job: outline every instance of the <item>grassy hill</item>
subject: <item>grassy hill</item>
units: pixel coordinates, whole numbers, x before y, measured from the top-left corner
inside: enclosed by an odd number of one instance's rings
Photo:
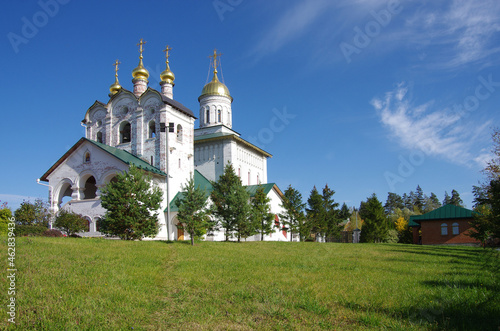
[[[16,250],[17,277],[16,281],[17,325],[23,329],[94,329],[149,330],[166,329],[242,329],[378,329],[389,328],[415,330],[440,329],[495,330],[500,326],[499,261],[498,253],[470,247],[435,247],[389,244],[337,244],[265,242],[229,243],[202,242],[193,247],[185,243],[135,242],[95,239],[55,238],[18,238]],[[1,277],[2,302],[9,302],[7,277]],[[1,328],[8,328],[6,314],[2,314]],[[2,239],[2,250],[7,253],[6,242]],[[3,268],[7,270],[7,257],[5,253]]]

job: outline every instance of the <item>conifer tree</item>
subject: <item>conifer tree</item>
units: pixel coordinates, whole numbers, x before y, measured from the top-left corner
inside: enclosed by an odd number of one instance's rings
[[[299,234],[299,240],[303,242],[303,236],[308,235],[310,232],[305,222],[305,218],[304,213],[305,203],[302,202],[302,194],[290,185],[286,190],[285,189],[283,202],[281,206],[284,210],[284,213],[278,215],[284,224],[284,226],[288,227],[288,231],[290,235],[290,241],[292,241],[294,232]]]
[[[399,195],[395,193],[389,192],[388,195],[384,208],[387,215],[391,214],[395,211],[394,210],[398,208],[401,209],[405,208],[404,201],[403,203],[403,198]]]
[[[326,230],[324,234],[325,237],[337,237],[340,233],[340,229],[339,225],[342,220],[339,216],[339,211],[338,209],[339,203],[335,202],[333,198],[335,191],[329,188],[327,183],[324,188],[322,193],[324,213],[324,221]]]
[[[199,187],[200,186],[195,187],[194,179],[190,178],[185,186],[182,187],[184,195],[175,202],[178,207],[178,212],[177,216],[179,223],[178,227],[186,230],[190,235],[191,241],[191,245],[194,245],[194,239],[202,237],[212,225],[206,206],[208,197],[206,192]]]
[[[211,195],[211,199],[213,203],[213,215],[217,218],[221,225],[225,229],[226,237],[226,242],[235,231],[239,242],[241,237],[245,238],[255,232],[255,228],[251,225],[251,207],[249,203],[249,194],[243,186],[239,177],[235,174],[234,169],[229,162],[225,168],[224,172],[216,182],[212,182],[213,188]]]
[[[425,201],[424,206],[424,210],[422,210],[422,213],[426,213],[434,210],[440,207],[441,207],[441,203],[436,195],[432,191],[431,194],[428,198],[426,195],[424,199]]]
[[[460,197],[459,193],[455,190],[453,189],[451,192],[450,204],[461,207],[464,207],[463,201]]]
[[[327,226],[325,221],[326,217],[326,211],[324,207],[323,197],[319,193],[315,185],[314,186],[307,201],[309,207],[306,209],[307,215],[307,220],[310,226],[312,233],[317,235],[324,236],[327,230]]]
[[[131,165],[128,172],[124,172],[116,176],[117,180],[107,184],[102,191],[101,200],[102,207],[106,209],[105,217],[101,220],[100,232],[110,235],[114,235],[127,240],[141,239],[145,237],[152,237],[156,236],[159,230],[158,211],[162,198],[162,193],[160,189],[152,183],[152,177],[136,167]]]
[[[345,202],[342,205],[342,206],[339,213],[339,218],[342,220],[346,220],[350,217],[351,213],[351,212]]]
[[[270,213],[270,203],[271,199],[265,194],[264,188],[261,184],[257,189],[254,197],[252,200],[252,215],[254,227],[257,228],[261,235],[261,241],[263,241],[265,235],[270,234],[273,230],[274,214]]]
[[[443,201],[443,206],[446,205],[451,204],[451,198],[448,193],[449,192],[445,191],[445,195]]]
[[[414,207],[418,208],[418,211],[421,212],[424,210],[425,200],[423,191],[419,185],[418,184],[416,190],[415,194]]]
[[[382,204],[378,199],[375,193],[370,197],[368,198],[366,202],[362,202],[360,208],[359,214],[364,221],[362,230],[361,235],[361,242],[381,242],[385,240],[388,234],[389,226]]]

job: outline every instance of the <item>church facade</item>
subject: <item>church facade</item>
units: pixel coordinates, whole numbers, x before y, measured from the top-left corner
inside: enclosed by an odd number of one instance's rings
[[[115,81],[110,87],[108,103],[97,101],[86,111],[82,124],[86,129],[86,136],[82,138],[61,157],[40,179],[49,184],[49,198],[51,211],[55,213],[64,208],[82,215],[88,220],[88,227],[83,236],[100,236],[99,222],[105,212],[100,201],[101,189],[119,173],[125,171],[133,165],[147,171],[164,194],[159,217],[160,229],[156,239],[182,240],[189,238],[177,226],[177,206],[172,202],[190,178],[194,177],[196,183],[207,190],[211,189],[210,181],[215,181],[223,173],[225,165],[231,162],[246,189],[252,194],[259,185],[264,185],[271,202],[271,212],[275,214],[275,231],[264,240],[290,240],[279,218],[283,194],[275,184],[267,182],[267,160],[272,155],[243,139],[232,127],[232,98],[226,85],[218,79],[218,54],[214,50],[213,59],[213,79],[203,87],[199,99],[199,128],[195,128],[196,117],[192,111],[173,98],[173,91],[175,76],[169,66],[169,46],[166,50],[166,68],[160,75],[160,91],[148,86],[149,73],[143,63],[143,40],[139,44],[139,64],[132,72],[133,91],[129,91],[121,86],[118,79],[118,59],[115,63]],[[206,240],[225,240],[223,230],[207,234]],[[248,240],[260,240],[259,234]]]

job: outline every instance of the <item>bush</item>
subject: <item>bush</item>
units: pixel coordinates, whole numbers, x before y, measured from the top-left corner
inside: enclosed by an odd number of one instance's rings
[[[47,227],[43,225],[20,225],[16,224],[14,231],[15,235],[18,236],[40,236],[43,232],[47,230]]]
[[[84,231],[87,227],[88,221],[84,219],[81,215],[71,212],[65,210],[61,210],[56,218],[54,225],[55,227],[60,229],[66,233],[69,236],[78,232]]]
[[[56,229],[46,229],[41,235],[45,237],[63,237],[63,236],[62,232]]]

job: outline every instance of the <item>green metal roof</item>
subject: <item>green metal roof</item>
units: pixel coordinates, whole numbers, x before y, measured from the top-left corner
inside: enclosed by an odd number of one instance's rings
[[[81,138],[95,145],[100,148],[119,159],[123,162],[129,165],[133,165],[141,169],[164,176],[167,174],[157,168],[151,165],[147,162],[141,159],[127,151],[114,147],[108,146],[108,145],[84,138]]]
[[[82,137],[78,142],[74,145],[40,178],[43,181],[48,181],[48,176],[62,163],[79,147],[85,142],[88,142],[96,146],[117,158],[123,162],[129,165],[133,165],[143,170],[163,176],[166,176],[166,174],[157,168],[151,165],[145,161],[124,150],[113,147]]]
[[[249,193],[251,197],[254,197],[258,188],[261,186],[265,187],[264,188],[264,193],[267,195],[271,190],[274,187],[275,183],[266,183],[268,184],[253,185],[245,186],[246,189]]]
[[[201,135],[195,136],[194,139],[195,142],[198,141],[206,140],[216,138],[227,137],[232,136],[236,136],[235,134],[229,133],[220,132],[216,132],[216,133]]]
[[[418,222],[430,220],[458,219],[459,218],[469,218],[473,217],[473,211],[465,208],[449,204],[444,206],[443,206],[425,214],[421,215],[414,215],[410,216],[409,226],[419,226]]]

